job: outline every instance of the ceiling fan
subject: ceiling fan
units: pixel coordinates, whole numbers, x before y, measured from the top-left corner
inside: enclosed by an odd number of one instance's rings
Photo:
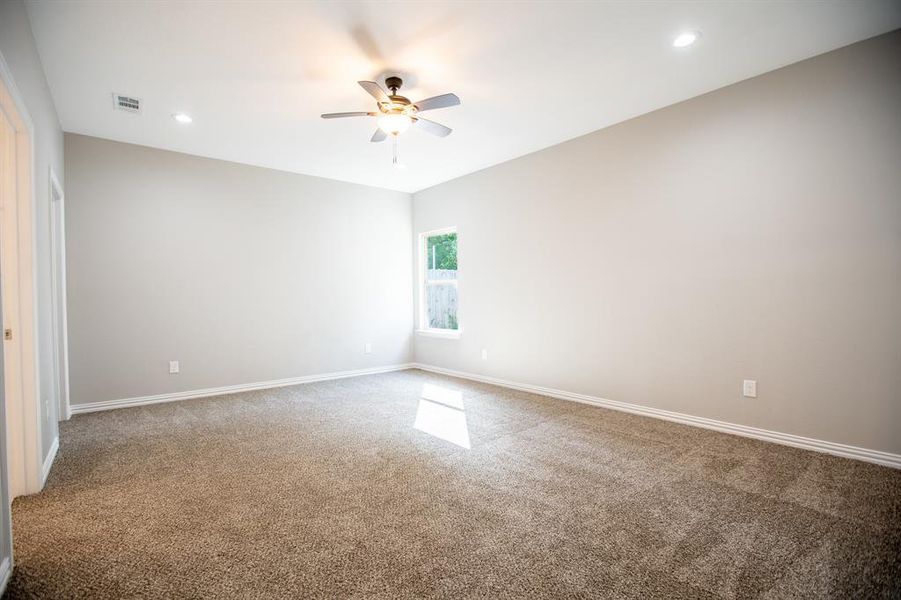
[[[377,117],[377,128],[370,141],[375,142],[382,142],[390,135],[396,137],[408,129],[411,125],[433,135],[445,137],[451,133],[451,129],[441,124],[421,117],[419,113],[430,110],[459,105],[461,100],[453,92],[425,99],[414,103],[397,93],[404,83],[400,77],[392,76],[385,79],[385,85],[392,92],[388,94],[374,81],[358,81],[359,85],[377,100],[378,112],[346,112],[321,114],[322,118],[328,119],[350,117]]]

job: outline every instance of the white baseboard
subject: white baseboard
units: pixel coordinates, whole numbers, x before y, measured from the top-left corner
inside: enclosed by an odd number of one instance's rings
[[[400,364],[364,369],[336,372],[260,382],[155,395],[127,398],[123,399],[71,405],[72,415],[115,409],[207,397],[224,395],[257,390],[283,387],[316,382],[375,374],[409,369],[414,367],[412,363]]]
[[[274,388],[416,368],[427,371],[482,382],[554,398],[578,402],[732,434],[887,466],[901,469],[901,455],[773,431],[675,412],[570,392],[418,363],[407,363],[359,370],[345,371],[237,385],[82,404],[71,405],[72,415],[107,410]],[[58,447],[57,438],[44,464],[43,479],[47,477]]]
[[[42,469],[41,487],[45,484],[57,454],[59,446],[59,435],[53,441],[53,442],[43,463]]]
[[[481,382],[555,398],[589,404],[619,411],[631,413],[766,441],[868,462],[901,469],[901,455],[783,433],[675,412],[658,409],[581,394],[533,385],[509,381],[492,377],[442,368],[424,364],[414,363],[415,368],[427,371]]]

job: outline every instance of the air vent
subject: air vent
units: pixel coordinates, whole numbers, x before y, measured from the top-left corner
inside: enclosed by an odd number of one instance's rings
[[[141,113],[141,103],[140,99],[130,96],[114,93],[113,94],[113,98],[114,108],[120,110],[133,113]]]

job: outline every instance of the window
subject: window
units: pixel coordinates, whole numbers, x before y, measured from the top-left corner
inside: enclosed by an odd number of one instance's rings
[[[447,337],[458,337],[460,333],[458,310],[458,293],[457,276],[458,272],[457,253],[457,233],[455,227],[420,234],[420,301],[419,310],[420,320],[419,331],[424,334],[429,334]]]

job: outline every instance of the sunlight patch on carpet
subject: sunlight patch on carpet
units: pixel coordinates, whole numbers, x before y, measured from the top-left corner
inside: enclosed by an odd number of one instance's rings
[[[431,384],[424,384],[413,428],[466,449],[470,449],[470,442],[467,423],[462,398],[462,392]]]

